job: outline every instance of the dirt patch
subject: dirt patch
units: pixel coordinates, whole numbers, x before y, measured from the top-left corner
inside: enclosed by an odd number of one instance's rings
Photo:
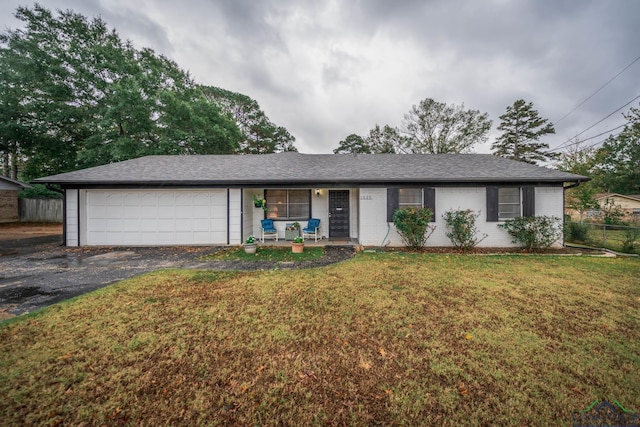
[[[61,235],[63,229],[62,224],[56,223],[8,223],[4,224],[0,224],[0,240],[11,240],[35,237],[57,235]]]

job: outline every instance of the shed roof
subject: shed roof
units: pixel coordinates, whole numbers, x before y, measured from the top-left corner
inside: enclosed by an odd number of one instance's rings
[[[29,184],[4,176],[0,175],[0,189],[18,190],[32,188]]]
[[[280,185],[292,184],[303,185],[339,184],[428,183],[536,182],[560,183],[586,181],[591,178],[485,154],[309,154],[288,152],[275,154],[253,155],[231,155],[149,156],[36,179],[34,183],[49,183],[65,185]]]

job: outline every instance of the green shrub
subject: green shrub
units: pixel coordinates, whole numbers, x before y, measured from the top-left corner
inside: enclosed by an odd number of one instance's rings
[[[480,238],[476,237],[479,231],[476,227],[476,220],[481,213],[475,214],[473,210],[468,209],[466,210],[448,210],[443,216],[449,231],[445,233],[455,247],[465,250],[470,250],[487,237],[489,235],[485,234]]]
[[[575,242],[587,242],[588,238],[588,227],[586,224],[573,222],[568,222],[566,225],[565,236],[568,241]]]
[[[21,190],[18,194],[18,198],[41,199],[58,199],[62,198],[62,194],[51,190],[47,188],[41,184],[33,184],[32,188]]]
[[[508,220],[503,224],[498,224],[498,227],[505,229],[512,237],[512,243],[519,243],[528,250],[536,250],[549,247],[560,238],[561,234],[560,218],[545,216],[534,216],[532,217],[522,217]]]
[[[404,242],[407,246],[413,249],[419,249],[424,247],[429,237],[435,229],[435,226],[428,225],[433,216],[433,212],[425,208],[403,208],[396,211],[393,216],[393,222]]]
[[[622,251],[629,253],[635,252],[634,251],[637,241],[640,237],[640,228],[636,227],[629,227],[624,230],[624,239],[622,243]]]
[[[622,220],[624,213],[621,207],[613,202],[613,199],[607,199],[602,209],[604,217],[604,223],[608,225],[617,225],[622,224]]]

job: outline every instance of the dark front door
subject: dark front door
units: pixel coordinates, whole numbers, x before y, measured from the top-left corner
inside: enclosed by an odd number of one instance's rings
[[[349,190],[329,190],[329,237],[349,237],[349,220],[350,216],[349,209]]]

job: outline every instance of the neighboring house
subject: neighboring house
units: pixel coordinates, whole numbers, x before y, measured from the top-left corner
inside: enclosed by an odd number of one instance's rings
[[[31,188],[31,186],[22,182],[4,176],[0,176],[0,223],[11,222],[17,222],[19,219],[19,211],[18,194],[20,190],[27,188]]]
[[[510,235],[496,225],[507,219],[523,215],[551,215],[563,218],[564,185],[588,181],[586,177],[483,154],[454,154],[426,155],[400,154],[316,155],[287,152],[278,154],[246,155],[150,156],[38,179],[37,183],[59,184],[65,192],[65,239],[67,246],[102,245],[171,245],[240,244],[250,234],[260,235],[260,219],[273,218],[282,238],[285,234],[286,224],[298,220],[304,227],[309,217],[320,218],[323,238],[350,239],[369,246],[388,245],[399,246],[403,243],[390,219],[398,207],[425,206],[434,210],[436,230],[427,243],[432,246],[450,246],[442,214],[449,209],[470,209],[481,213],[477,226],[482,233],[489,234],[481,245],[497,247],[512,246]],[[254,206],[253,195],[267,200],[267,212]]]
[[[624,195],[616,193],[600,193],[595,196],[595,200],[600,206],[602,210],[607,203],[611,204],[620,208],[624,215],[624,219],[629,220],[638,220],[640,216],[640,195]]]

